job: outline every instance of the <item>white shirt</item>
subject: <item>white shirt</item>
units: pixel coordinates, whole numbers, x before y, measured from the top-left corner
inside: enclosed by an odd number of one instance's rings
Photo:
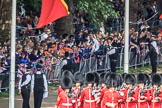
[[[61,70],[63,66],[66,65],[67,65],[67,60],[68,59],[70,59],[70,57],[66,57],[68,58],[66,60],[65,58],[61,63]]]
[[[152,45],[155,49],[157,54],[159,54],[159,50],[157,44],[157,42],[156,41],[152,41],[151,43]]]
[[[109,55],[111,55],[115,53],[116,52],[115,48],[111,49],[106,53]]]
[[[148,25],[142,25],[140,28],[141,30],[150,28],[150,26]]]
[[[48,35],[46,33],[42,33],[44,34],[41,34],[41,41],[43,41],[48,38]]]
[[[93,38],[93,42],[94,42],[92,49],[93,53],[94,52],[98,51],[99,47],[99,43],[97,39],[95,38]]]
[[[3,53],[1,56],[0,54],[0,59],[4,58],[5,56]]]
[[[47,92],[48,90],[48,86],[46,77],[43,73],[43,77],[45,90],[43,91]],[[35,78],[33,73],[31,83],[31,92],[34,92],[34,87],[35,81],[34,80]],[[42,73],[43,72],[40,71],[36,72],[36,74],[42,74]]]
[[[26,79],[23,83],[22,81],[22,77],[20,78],[19,83],[18,89],[22,89],[20,88],[26,85],[29,84],[30,80],[31,82],[31,75],[27,73],[25,73],[29,75],[26,75]]]

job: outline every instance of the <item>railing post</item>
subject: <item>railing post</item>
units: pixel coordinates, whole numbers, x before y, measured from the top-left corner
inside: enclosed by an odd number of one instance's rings
[[[125,0],[125,29],[124,44],[124,72],[127,73],[129,72],[129,56],[128,58],[129,54],[129,0]]]
[[[89,70],[91,73],[91,63],[92,65],[91,61],[92,57],[90,55],[89,66]]]
[[[122,51],[123,53],[123,47],[120,52],[120,71],[122,67],[123,54]]]
[[[138,55],[136,53],[135,60],[135,70],[137,67],[137,57]]]

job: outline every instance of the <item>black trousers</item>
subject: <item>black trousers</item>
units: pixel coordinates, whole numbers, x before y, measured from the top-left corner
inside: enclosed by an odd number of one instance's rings
[[[42,90],[34,90],[34,108],[41,108],[41,107],[43,96],[44,91]]]
[[[116,72],[117,60],[115,59],[110,59],[110,66],[111,72]]]
[[[156,63],[157,59],[157,53],[155,51],[153,54],[153,52],[149,54],[152,68],[152,74],[156,73],[157,71],[157,61]]]
[[[23,89],[22,88],[21,93],[23,100],[22,108],[30,108],[29,102],[30,96],[30,89]]]

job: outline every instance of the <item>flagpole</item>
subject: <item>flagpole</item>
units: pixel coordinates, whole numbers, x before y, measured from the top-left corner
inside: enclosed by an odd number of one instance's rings
[[[11,53],[11,61],[10,76],[10,80],[9,95],[9,108],[14,108],[15,106],[15,41],[16,37],[15,39],[16,35],[16,0],[12,0],[12,18],[11,33],[11,50],[10,55]]]
[[[125,40],[124,49],[124,73],[128,73],[129,71],[129,0],[125,0],[125,37],[124,42]]]

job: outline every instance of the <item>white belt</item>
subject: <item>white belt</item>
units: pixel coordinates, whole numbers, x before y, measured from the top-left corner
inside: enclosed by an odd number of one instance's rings
[[[138,102],[142,103],[142,102],[147,102],[147,101],[138,100]],[[141,102],[140,101],[141,101]]]
[[[84,101],[90,103],[95,102],[95,100],[86,100]]]
[[[70,103],[62,103],[63,106],[72,106],[72,104]]]

